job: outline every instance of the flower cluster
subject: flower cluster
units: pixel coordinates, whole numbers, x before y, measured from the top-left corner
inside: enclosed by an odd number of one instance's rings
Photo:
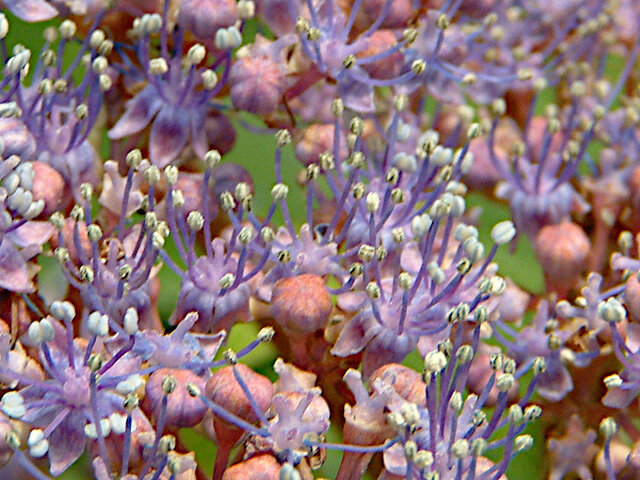
[[[640,7],[632,0],[149,0],[3,0],[0,27],[0,478],[46,480],[80,475],[101,480],[310,480],[315,478],[401,480],[639,479],[640,433],[636,408],[640,391],[640,97]],[[515,470],[511,460],[522,451],[531,468]]]

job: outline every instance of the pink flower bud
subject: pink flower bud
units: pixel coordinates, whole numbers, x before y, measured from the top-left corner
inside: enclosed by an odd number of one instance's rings
[[[238,12],[235,0],[182,0],[177,22],[182,29],[194,35],[198,40],[209,48],[213,47],[213,40],[218,29],[231,26],[238,20]]]
[[[222,154],[228,153],[234,147],[236,136],[236,132],[234,127],[230,120],[226,116],[219,114],[207,116],[205,123],[205,128],[206,134],[210,147],[217,150]]]
[[[235,377],[232,366],[226,366],[214,373],[206,383],[205,388],[206,396],[219,406],[248,422],[254,422],[258,420],[256,413],[252,410],[251,404],[240,384]],[[244,364],[238,364],[234,366],[247,386],[257,405],[263,412],[267,410],[273,396],[273,386],[269,379],[255,372]],[[219,440],[235,437],[234,443],[244,433],[241,429],[217,417],[214,417],[214,427]]]
[[[253,409],[250,401],[234,374],[234,367],[246,385],[256,405],[262,412],[266,411],[270,404],[273,396],[273,386],[267,378],[255,372],[245,365],[238,364],[234,366],[226,366],[214,373],[205,385],[205,393],[208,398],[231,413],[248,422],[252,423],[257,421],[258,417]],[[213,478],[217,480],[222,479],[231,450],[244,433],[241,428],[214,415],[213,420],[213,426],[217,437],[218,449]],[[244,476],[234,477],[228,477],[223,478],[249,478]]]
[[[362,65],[362,68],[375,78],[391,78],[399,75],[404,65],[404,58],[400,52],[396,52],[373,63]],[[393,32],[389,30],[376,30],[368,39],[368,47],[360,53],[360,56],[365,57],[376,55],[390,49],[397,43],[397,39]]]
[[[591,247],[589,240],[580,226],[570,222],[565,222],[555,225],[548,225],[542,228],[535,239],[535,250],[544,272],[548,287],[563,295],[575,284],[585,267],[585,263]]]
[[[413,12],[411,0],[393,0],[390,4],[381,27],[385,28],[401,28],[406,27],[407,23]],[[357,15],[354,27],[358,32],[364,31],[381,15],[387,0],[364,0],[361,5]],[[350,10],[353,0],[341,0],[338,2],[345,11]]]
[[[257,57],[247,56],[236,61],[231,68],[229,82],[231,86],[230,94],[234,107],[259,115],[265,115],[274,111],[279,105],[286,88],[286,80],[284,74],[277,64],[267,57]]]
[[[205,385],[204,379],[187,370],[163,368],[156,371],[150,376],[146,384],[143,408],[148,415],[158,418],[162,407],[162,401],[165,394],[162,387],[162,383],[167,376],[175,377],[177,384],[173,392],[167,395],[167,405],[165,414],[166,424],[170,427],[193,427],[204,418],[207,408],[200,398],[191,396],[187,391],[186,384],[191,383],[204,390]]]
[[[63,177],[54,169],[46,163],[38,162],[32,162],[32,166],[34,173],[33,187],[32,191],[34,200],[44,200],[45,206],[41,215],[47,216],[60,209],[71,200],[70,196],[64,195],[65,183]]]
[[[278,480],[281,467],[277,460],[272,455],[259,455],[241,462],[228,468],[222,477],[222,480]]]
[[[311,274],[303,274],[296,276],[279,280],[275,285],[272,296],[271,307],[271,313],[274,319],[285,329],[297,333],[311,333],[322,328],[328,319],[332,309],[332,303],[324,281],[321,277]]]
[[[631,275],[626,283],[626,288],[624,294],[625,306],[632,320],[637,323],[640,322],[640,283],[638,280],[637,275]]]
[[[334,126],[330,124],[312,124],[305,128],[297,142],[295,149],[296,155],[299,161],[306,165],[320,162],[320,155],[326,152],[333,154],[334,130]],[[347,154],[347,148],[345,136],[340,135],[340,154],[343,159]]]

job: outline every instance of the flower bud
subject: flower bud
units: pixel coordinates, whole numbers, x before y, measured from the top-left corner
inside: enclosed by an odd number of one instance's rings
[[[187,390],[186,385],[191,384],[203,390],[205,386],[205,380],[189,370],[163,368],[153,372],[146,383],[144,400],[142,406],[144,411],[151,416],[159,418],[164,396],[167,395],[165,422],[172,427],[192,427],[201,422],[207,410],[205,405],[200,398],[192,397]],[[171,388],[167,388],[166,378],[173,378]],[[171,390],[169,396],[167,390]]]
[[[332,303],[324,280],[320,276],[309,274],[303,274],[298,276],[277,280],[273,290],[270,311],[274,319],[287,330],[298,333],[310,333],[322,328],[328,319],[332,309]]]

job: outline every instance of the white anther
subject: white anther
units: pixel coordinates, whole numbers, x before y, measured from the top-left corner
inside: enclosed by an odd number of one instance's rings
[[[429,276],[433,280],[436,285],[442,284],[445,279],[445,274],[442,268],[434,261],[432,261],[427,265],[426,269]]]
[[[125,332],[129,335],[133,335],[138,332],[138,323],[139,319],[138,314],[136,308],[131,307],[126,310],[123,321]]]
[[[430,162],[437,166],[445,166],[451,164],[453,157],[453,151],[449,148],[438,145],[434,149],[429,158]]]
[[[235,280],[235,275],[232,273],[226,273],[226,274],[222,276],[219,282],[219,285],[221,289],[227,289],[231,287],[234,284]]]
[[[71,38],[75,35],[77,28],[76,24],[72,21],[67,19],[63,21],[60,25],[59,30],[62,38],[67,40]]]
[[[103,438],[108,436],[111,431],[111,426],[108,418],[104,418],[99,421],[100,431]],[[95,423],[90,423],[85,425],[84,432],[87,437],[91,439],[97,439],[98,435],[97,429]]]
[[[604,301],[600,302],[597,308],[597,313],[599,317],[603,320],[607,322],[611,322],[618,323],[626,319],[627,313],[623,305],[615,297],[611,297]]]
[[[88,315],[87,325],[89,332],[96,336],[103,337],[107,336],[109,332],[109,321],[108,316],[97,311],[95,311]]]
[[[436,350],[430,352],[426,355],[424,360],[425,372],[431,374],[437,374],[443,370],[447,364],[447,359],[443,352]]]
[[[237,48],[241,45],[242,41],[242,37],[236,26],[232,26],[228,28],[221,28],[216,31],[215,36],[214,43],[216,47],[221,50],[231,50]]]
[[[497,224],[492,228],[491,233],[491,237],[494,242],[498,245],[503,245],[510,242],[514,238],[516,234],[516,230],[513,222],[509,221],[504,221]]]
[[[119,382],[116,386],[116,391],[123,395],[127,395],[133,393],[143,386],[145,382],[144,378],[139,374],[133,374],[123,381]]]
[[[29,452],[32,457],[37,458],[44,456],[47,452],[49,448],[49,441],[45,438],[43,430],[39,429],[35,429],[30,432],[28,437],[27,444],[29,448]]]
[[[1,411],[11,418],[15,419],[19,419],[23,417],[26,413],[26,408],[24,404],[24,399],[19,392],[12,391],[4,394],[0,403],[0,407]]]
[[[158,58],[154,58],[149,61],[149,74],[154,75],[162,75],[166,73],[169,69],[167,61],[164,58],[160,57]]]
[[[399,152],[394,155],[393,160],[393,165],[400,170],[404,172],[411,173],[415,172],[417,169],[417,163],[415,155],[409,155],[404,152]]]
[[[278,183],[273,187],[271,191],[271,195],[275,201],[283,200],[287,197],[289,189],[288,186],[282,183]]]
[[[6,17],[3,13],[0,13],[0,40],[4,39],[5,38],[7,34],[9,29],[9,25],[8,21]]]
[[[73,320],[76,316],[76,312],[74,306],[70,302],[64,301],[54,301],[51,305],[50,309],[50,313],[55,317],[60,320],[68,322]]]

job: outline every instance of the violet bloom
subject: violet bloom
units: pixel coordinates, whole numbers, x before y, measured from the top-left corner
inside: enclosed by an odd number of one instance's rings
[[[558,302],[556,309],[556,314],[564,320],[569,321],[575,324],[582,324],[586,332],[587,341],[585,344],[587,351],[591,351],[595,347],[590,341],[593,337],[598,336],[608,338],[608,325],[606,321],[602,319],[598,312],[598,308],[601,303],[619,294],[624,290],[624,286],[616,286],[607,290],[602,290],[603,282],[603,277],[598,273],[591,272],[587,278],[587,283],[580,291],[580,296],[576,298],[573,305],[565,300]]]
[[[363,372],[367,377],[377,368],[387,363],[402,361],[407,354],[417,347],[423,354],[449,335],[454,324],[458,324],[458,329],[468,322],[482,323],[487,317],[487,310],[483,303],[504,290],[504,281],[498,277],[493,277],[493,268],[488,268],[498,248],[495,244],[488,257],[481,262],[483,248],[473,235],[466,235],[467,230],[463,224],[456,230],[455,238],[449,238],[451,230],[446,231],[440,252],[434,251],[434,240],[439,223],[448,215],[441,212],[437,215],[417,244],[409,243],[405,248],[399,263],[393,270],[405,270],[392,276],[381,273],[382,264],[377,264],[374,251],[367,253],[369,245],[363,245],[359,250],[360,257],[366,262],[363,273],[366,286],[358,286],[356,292],[340,294],[337,306],[354,315],[342,330],[331,353],[338,356],[349,356],[364,350]],[[471,254],[465,252],[465,246],[470,250]]]
[[[181,277],[180,291],[177,305],[170,321],[174,325],[189,312],[198,312],[197,330],[206,333],[230,328],[235,322],[249,320],[249,298],[253,291],[252,280],[260,271],[267,259],[270,249],[266,249],[263,260],[255,266],[251,263],[255,244],[260,241],[252,227],[240,225],[244,210],[241,199],[251,198],[249,185],[241,181],[236,188],[236,198],[227,190],[221,195],[220,202],[222,209],[228,211],[234,228],[228,243],[219,237],[212,240],[212,221],[216,214],[209,209],[212,191],[209,185],[214,168],[220,160],[219,152],[211,151],[206,154],[207,167],[202,184],[202,212],[197,210],[187,212],[183,211],[184,202],[183,193],[174,188],[178,179],[177,168],[170,166],[165,171],[168,187],[165,203],[168,224],[182,262],[186,265],[186,269],[175,263],[166,253],[162,254],[164,260],[171,269]],[[194,249],[196,236],[202,230],[205,243],[205,255],[197,256]],[[238,216],[233,211],[237,206]],[[238,197],[240,205],[235,204]]]
[[[76,310],[69,303],[54,302],[52,310],[62,323],[50,316],[31,324],[24,341],[37,348],[46,376],[45,380],[29,380],[26,387],[5,394],[0,403],[3,411],[9,416],[20,420],[35,429],[30,433],[34,438],[29,443],[31,457],[48,456],[52,475],[61,475],[84,451],[88,441],[97,441],[101,457],[108,462],[105,439],[111,431],[118,431],[119,412],[123,412],[123,397],[115,391],[116,379],[125,372],[132,372],[138,368],[140,362],[129,356],[122,356],[123,352],[103,360],[96,340],[109,334],[109,318],[94,311],[92,318],[92,337],[88,344],[75,341],[71,333]],[[21,373],[10,370],[11,365],[3,365],[1,369],[3,375],[23,380]]]
[[[599,448],[594,444],[597,436],[593,429],[585,430],[583,423],[579,416],[575,414],[569,418],[565,435],[559,438],[552,438],[547,441],[547,447],[550,453],[551,465],[551,469],[549,480],[562,480],[568,473],[576,473],[581,480],[590,480],[592,477],[589,467]]]
[[[96,154],[88,139],[102,106],[104,92],[110,89],[112,82],[106,57],[111,51],[112,43],[96,26],[103,15],[99,15],[83,41],[78,52],[67,67],[63,69],[61,58],[75,37],[76,25],[69,20],[62,21],[58,32],[51,27],[45,31],[45,43],[34,69],[30,85],[25,85],[22,73],[30,60],[30,52],[26,50],[17,51],[7,62],[5,69],[9,73],[2,82],[2,86],[6,86],[6,99],[14,101],[21,111],[20,117],[36,140],[36,160],[51,164],[73,188],[76,195],[81,182],[96,183],[95,170]],[[83,69],[82,80],[76,85],[73,75]],[[60,40],[54,45],[59,32]]]
[[[77,205],[72,209],[73,230],[69,238],[65,238],[64,231],[65,222],[62,213],[55,214],[52,220],[59,230],[57,256],[61,263],[66,277],[70,284],[80,291],[85,302],[93,310],[104,312],[120,324],[128,308],[134,307],[143,318],[143,329],[159,325],[151,303],[150,279],[157,273],[156,260],[168,234],[167,224],[159,221],[154,210],[154,190],[160,175],[156,167],[147,167],[144,176],[149,188],[147,200],[148,211],[143,222],[127,227],[126,223],[134,209],[139,208],[143,196],[134,186],[134,179],[141,164],[140,151],[134,151],[127,157],[130,168],[126,179],[122,179],[112,171],[112,181],[121,180],[122,190],[110,189],[107,181],[100,200],[104,205],[112,205],[116,199],[111,197],[121,195],[120,211],[115,227],[106,226],[111,232],[106,234],[100,225],[93,222],[91,208],[92,190],[89,184],[81,185],[82,206]]]
[[[534,238],[541,228],[546,225],[559,223],[569,218],[572,212],[588,212],[589,206],[570,183],[585,152],[588,138],[578,144],[569,142],[568,133],[577,126],[573,117],[561,130],[562,124],[558,118],[551,117],[547,121],[543,131],[539,127],[537,118],[529,122],[522,134],[523,141],[513,157],[507,162],[498,158],[494,150],[495,135],[498,119],[495,118],[487,140],[491,162],[502,178],[496,189],[496,196],[509,201],[513,220],[519,230]],[[494,103],[494,111],[501,111],[504,103]],[[570,158],[567,163],[563,158]]]
[[[124,113],[108,133],[109,137],[116,140],[140,134],[150,124],[149,153],[151,162],[162,168],[173,161],[186,146],[190,146],[199,157],[203,158],[209,147],[205,130],[205,120],[213,109],[210,103],[225,85],[231,62],[231,51],[239,46],[242,39],[236,27],[230,27],[219,36],[220,51],[206,68],[198,67],[208,57],[205,48],[198,44],[191,47],[186,55],[182,57],[183,32],[177,28],[173,33],[173,47],[169,48],[169,34],[167,28],[168,2],[166,2],[163,17],[157,14],[145,14],[134,22],[136,41],[131,53],[124,48],[119,49],[121,64],[117,66],[128,82],[145,82],[145,87],[126,103]],[[160,56],[153,57],[152,36],[160,32]],[[219,81],[216,72],[221,66],[225,69]],[[136,56],[135,62],[128,57],[130,53]]]
[[[337,82],[337,96],[343,100],[345,107],[358,112],[372,112],[374,108],[374,87],[382,87],[402,84],[414,75],[413,70],[394,78],[378,79],[370,76],[363,66],[391,56],[405,44],[405,40],[401,40],[394,46],[374,55],[359,55],[368,49],[371,35],[378,30],[384,19],[385,13],[364,32],[358,35],[355,39],[351,39],[352,29],[362,2],[355,2],[352,6],[348,18],[335,0],[329,0],[317,3],[307,2],[308,12],[305,12],[297,1],[291,0],[287,2],[289,16],[299,33],[300,42],[299,51],[294,54],[294,61],[299,54],[300,59],[293,62],[293,67],[297,62],[304,71],[297,83],[291,87],[287,93],[287,98],[294,98],[302,93],[319,79],[325,77]],[[311,66],[304,65],[311,61]]]
[[[568,363],[577,367],[586,367],[599,353],[599,349],[591,349],[586,352],[574,352],[565,346],[566,341],[584,326],[579,321],[560,328],[557,320],[549,316],[549,304],[545,301],[541,301],[531,324],[518,331],[500,321],[494,323],[494,336],[505,349],[506,353],[517,361],[521,368],[526,369],[529,364],[539,358],[545,358],[546,370],[538,376],[536,387],[538,393],[545,399],[556,402],[562,400],[573,388],[573,382],[570,374],[565,365]]]
[[[526,393],[519,402],[509,405],[509,391],[515,381],[516,362],[499,354],[491,358],[492,373],[481,396],[463,393],[479,339],[479,327],[476,327],[471,344],[462,344],[462,335],[456,335],[454,341],[447,340],[425,356],[426,401],[420,404],[407,402],[389,406],[392,412],[387,418],[397,433],[394,445],[384,450],[384,465],[387,472],[405,478],[428,478],[436,472],[441,479],[452,480],[462,478],[503,479],[505,470],[515,454],[530,448],[533,439],[522,432],[528,423],[540,416],[541,408],[535,405],[526,406],[531,397],[539,374],[544,368],[544,361],[540,359],[533,365],[534,377]],[[499,392],[496,407],[490,416],[483,410],[490,391],[495,385]],[[485,457],[485,453],[496,448],[501,448],[501,459],[494,464]]]
[[[424,62],[424,68],[404,86],[399,86],[398,91],[408,93],[423,86],[430,95],[439,100],[448,103],[462,104],[467,94],[477,102],[487,103],[503,94],[510,88],[519,84],[521,79],[540,76],[540,56],[530,53],[534,44],[533,38],[521,35],[528,28],[525,22],[514,18],[508,19],[506,13],[507,7],[497,8],[483,23],[457,13],[460,2],[446,2],[445,10],[429,9],[426,15],[420,19],[418,26],[412,33],[411,43],[404,53],[408,65],[414,65],[418,61]]]

